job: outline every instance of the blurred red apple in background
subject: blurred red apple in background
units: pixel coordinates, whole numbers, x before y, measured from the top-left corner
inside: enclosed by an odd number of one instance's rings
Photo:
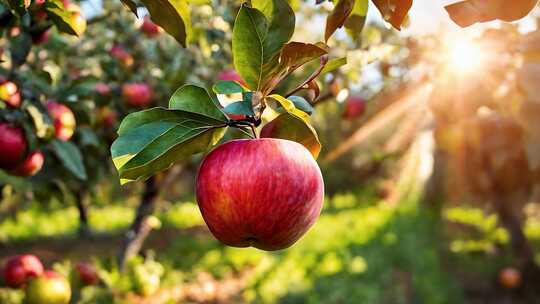
[[[95,88],[95,92],[100,95],[102,96],[106,96],[110,95],[111,91],[111,90],[110,86],[105,83],[96,83]]]
[[[40,276],[30,280],[26,289],[25,303],[30,304],[68,304],[71,298],[71,288],[69,283],[65,277],[53,271],[46,271]]]
[[[17,86],[14,82],[7,81],[0,84],[0,100],[7,104],[9,106],[13,108],[16,108],[20,106],[21,102],[21,96]]]
[[[34,45],[40,45],[46,43],[49,39],[49,30],[47,29],[45,30],[40,32],[34,33],[31,34],[31,39]]]
[[[75,117],[71,109],[64,105],[53,101],[48,101],[47,106],[48,111],[53,121],[55,129],[56,137],[61,140],[68,141],[73,135],[75,130],[76,124]]]
[[[154,23],[151,20],[148,16],[145,16],[141,25],[140,29],[146,36],[150,37],[154,37],[159,34],[160,30],[159,26],[158,26]]]
[[[502,270],[499,274],[499,281],[502,286],[508,289],[512,289],[518,287],[521,283],[522,280],[520,271],[512,267],[507,267]]]
[[[0,123],[0,168],[10,170],[17,166],[23,159],[25,155],[27,147],[26,139],[24,133],[22,129],[17,127],[11,126],[7,123]]]
[[[303,146],[295,142],[281,139],[265,138],[249,140],[233,140],[219,146],[207,155],[200,166],[196,183],[196,196],[202,215],[210,230],[217,239],[229,246],[240,247],[252,246],[264,250],[279,250],[292,246],[314,223],[320,214],[324,195],[324,185],[320,169],[310,152]]]
[[[362,98],[357,96],[353,96],[348,98],[345,104],[345,109],[343,113],[343,118],[347,120],[353,120],[361,116],[365,113],[366,107],[366,101]]]
[[[44,154],[40,151],[35,151],[30,153],[24,161],[16,166],[14,169],[9,172],[12,175],[24,177],[34,176],[36,174],[42,169],[44,162]]]
[[[143,83],[130,83],[122,85],[122,94],[124,102],[128,107],[143,108],[148,107],[152,102],[153,95],[153,91],[151,87],[147,84]]]
[[[129,67],[133,65],[134,61],[134,60],[130,53],[128,53],[126,49],[122,46],[117,44],[111,48],[109,52],[111,56],[121,62],[125,67]]]
[[[75,266],[78,276],[81,282],[86,285],[94,285],[98,284],[100,280],[96,270],[93,265],[86,263],[77,263]]]
[[[8,260],[4,268],[3,273],[4,280],[5,284],[11,287],[15,288],[19,288],[26,284],[30,278],[39,276],[43,273],[44,269],[42,264],[40,260],[34,255],[27,254],[13,257]]]
[[[116,111],[112,110],[108,107],[103,107],[98,110],[97,117],[97,123],[102,126],[106,128],[113,128],[116,124],[118,120],[118,115]]]
[[[245,82],[238,73],[234,70],[226,70],[221,72],[218,75],[218,80],[229,81],[235,81],[243,85],[243,86],[247,86]]]

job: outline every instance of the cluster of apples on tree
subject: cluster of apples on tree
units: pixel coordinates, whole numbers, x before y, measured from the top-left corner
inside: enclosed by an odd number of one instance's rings
[[[19,289],[23,289],[25,294],[25,303],[32,304],[65,304],[69,303],[72,296],[72,288],[68,278],[64,275],[52,270],[46,270],[39,258],[31,254],[24,254],[9,258],[2,269],[2,280],[4,284],[12,288]],[[85,262],[80,262],[75,265],[71,276],[76,284],[82,286],[88,286],[100,284],[100,278],[94,266]]]

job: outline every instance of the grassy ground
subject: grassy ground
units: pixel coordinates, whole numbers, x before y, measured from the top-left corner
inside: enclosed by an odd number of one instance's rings
[[[435,225],[428,216],[410,202],[405,201],[394,206],[379,204],[372,192],[338,195],[327,201],[321,218],[309,233],[291,249],[275,253],[268,253],[253,249],[239,249],[224,247],[214,240],[206,231],[198,235],[180,234],[176,237],[170,238],[164,249],[160,249],[156,258],[166,269],[162,285],[165,290],[180,285],[188,286],[206,276],[218,282],[241,278],[235,291],[234,299],[239,302],[272,303],[447,303],[459,303],[463,301],[462,292],[454,278],[442,267],[441,256],[437,253],[440,243]],[[73,235],[77,227],[77,214],[73,208],[61,209],[45,212],[36,207],[21,212],[14,218],[0,223],[0,238],[4,244],[26,242],[46,236]],[[94,229],[102,231],[116,231],[126,227],[134,215],[131,209],[118,206],[111,206],[92,210],[90,224]],[[179,203],[158,215],[164,225],[164,231],[170,226],[181,230],[204,225],[195,203]],[[203,301],[214,298],[219,291],[211,290],[205,299],[203,290],[199,294],[190,296],[192,301]],[[91,292],[86,292],[89,302],[95,295]],[[103,262],[108,257],[100,257]]]

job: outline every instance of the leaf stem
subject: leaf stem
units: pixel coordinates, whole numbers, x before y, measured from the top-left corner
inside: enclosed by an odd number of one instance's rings
[[[318,77],[323,70],[327,63],[329,58],[328,55],[324,55],[320,57],[320,66],[302,83],[284,96],[287,98],[301,90],[305,88],[306,85]]]

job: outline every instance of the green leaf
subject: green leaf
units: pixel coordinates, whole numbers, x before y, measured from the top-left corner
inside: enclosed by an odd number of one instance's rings
[[[220,80],[214,84],[213,89],[214,93],[219,94],[230,94],[241,93],[245,90],[244,89],[238,82],[234,81],[228,81]]]
[[[111,151],[113,162],[118,170],[122,184],[132,181],[145,179],[158,172],[166,169],[179,160],[184,159],[193,154],[205,151],[219,141],[226,129],[226,125],[222,122],[196,113],[192,113],[181,110],[169,110],[161,108],[152,109],[131,114],[124,119],[119,130],[119,136],[112,146]]]
[[[257,10],[249,7],[244,3],[240,9],[235,21],[233,32],[232,44],[233,54],[233,62],[235,68],[247,84],[250,89],[255,90],[259,90],[263,76],[264,54],[264,42],[268,29],[268,22],[264,14]]]
[[[306,114],[311,115],[314,110],[312,106],[303,98],[298,96],[290,96],[288,99],[278,94],[273,94],[268,96],[268,98],[275,100],[284,110],[300,117],[305,117]]]
[[[188,38],[191,34],[191,19],[189,6],[187,0],[141,0],[141,1],[149,11],[152,21],[163,28],[168,33],[176,39],[182,46],[186,47]]]
[[[269,95],[268,97],[278,102],[285,110],[285,111],[290,112],[295,110],[295,107],[293,102],[278,94],[271,94],[273,95]]]
[[[247,101],[238,101],[240,102],[235,102],[230,104],[223,109],[224,112],[230,114],[237,114],[249,116],[255,116],[251,102]]]
[[[368,0],[356,0],[352,11],[349,17],[346,21],[345,26],[347,29],[349,34],[354,38],[359,38],[362,31],[366,21],[366,17],[368,12],[368,8],[369,4]]]
[[[172,96],[169,101],[169,108],[173,110],[181,110],[194,113],[222,122],[228,121],[229,120],[216,104],[204,88],[193,85],[185,85],[177,90]]]
[[[263,13],[268,23],[268,30],[264,44],[263,61],[265,64],[269,62],[280,52],[284,45],[286,43],[290,40],[294,32],[295,26],[295,16],[294,12],[286,0],[251,0],[252,7]]]
[[[334,33],[337,29],[343,26],[353,10],[354,5],[356,0],[339,0],[339,2],[335,5],[334,9],[327,19],[325,33],[325,41],[328,41],[329,39]]]
[[[72,35],[79,36],[83,33],[87,26],[82,27],[75,22],[74,13],[66,9],[63,4],[62,0],[49,0],[45,2],[45,8],[47,11],[49,16],[60,32]]]
[[[233,31],[233,59],[235,68],[246,82],[248,87],[254,91],[261,91],[266,85],[273,74],[275,69],[279,68],[279,55],[284,46],[290,39],[294,33],[295,21],[295,17],[294,12],[286,0],[252,0],[253,8],[244,4],[241,8],[236,19]]]
[[[282,114],[264,126],[260,135],[264,138],[280,138],[295,141],[303,145],[312,153],[315,158],[317,158],[320,152],[321,148],[317,133],[309,123],[307,115],[297,115],[290,112]]]
[[[82,155],[76,145],[71,142],[67,141],[61,141],[56,139],[51,142],[52,150],[59,159],[65,168],[81,180],[86,180],[87,176],[83,161]]]
[[[320,76],[324,75],[335,70],[336,70],[342,66],[347,64],[347,58],[345,57],[341,57],[343,58],[337,58],[329,60],[319,75]]]
[[[100,145],[100,140],[97,135],[91,128],[87,127],[79,127],[77,132],[78,132],[80,139],[80,143],[82,146],[95,147],[99,147]]]
[[[312,115],[314,111],[314,109],[312,105],[305,99],[303,97],[297,96],[291,96],[287,98],[293,102],[294,106],[298,109],[308,114],[308,115]]]

